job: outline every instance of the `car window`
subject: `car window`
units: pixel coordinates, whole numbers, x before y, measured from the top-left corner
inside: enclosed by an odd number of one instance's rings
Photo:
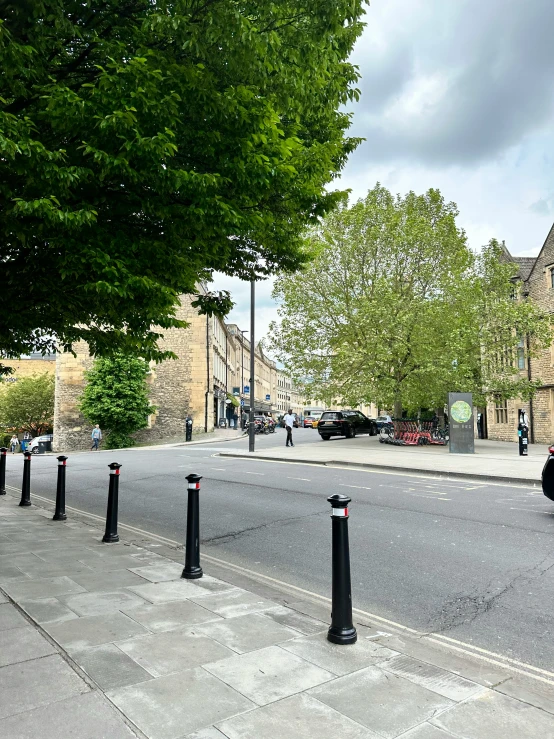
[[[322,420],[336,420],[341,418],[342,417],[340,413],[336,412],[324,412],[321,417]]]

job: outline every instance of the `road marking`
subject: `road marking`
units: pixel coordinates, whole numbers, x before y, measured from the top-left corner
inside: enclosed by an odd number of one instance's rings
[[[523,481],[517,484],[501,481],[497,482],[490,480],[482,481],[468,477],[464,478],[448,477],[449,472],[439,473],[435,475],[426,475],[424,471],[417,470],[401,472],[391,469],[364,468],[316,461],[312,462],[251,457],[237,456],[224,452],[218,452],[211,456],[228,457],[238,460],[246,460],[277,464],[317,467],[324,469],[341,470],[352,472],[398,476],[431,480],[438,480],[442,483],[455,485],[457,487],[463,487],[464,482],[472,480],[482,487],[487,487],[491,486],[530,490],[534,487],[540,487],[540,479],[533,484]]]
[[[306,481],[311,481],[311,480],[307,478],[295,477],[287,477],[287,479],[295,480]]]
[[[554,515],[554,511],[545,510],[547,509],[540,510],[535,507],[524,508],[520,507],[510,507],[510,510],[518,510],[528,512],[539,512],[544,513],[548,515]]]
[[[264,473],[260,473],[247,471],[243,471],[244,474],[257,475],[263,476],[266,474]]]
[[[380,622],[398,630],[443,646],[447,645],[454,650],[511,671],[554,686],[554,673],[482,648],[431,632],[421,632],[393,621],[354,607],[352,615]],[[313,598],[327,605],[331,605],[331,599],[313,592],[257,572],[203,553],[203,559],[243,574],[247,574],[255,579],[270,582],[288,591],[293,590]],[[163,543],[182,548],[182,543],[127,524],[118,523],[118,527]],[[104,523],[105,519],[100,516],[66,505],[66,510],[73,511],[78,514]],[[44,501],[53,507],[54,501],[39,495],[33,494],[33,498]],[[6,488],[20,494],[22,490],[6,484]]]
[[[226,471],[226,469],[224,468],[211,468],[212,470],[219,471]]]
[[[362,489],[366,490],[370,490],[372,489],[371,487],[367,487],[355,485],[341,484],[339,484],[339,486],[351,488]]]

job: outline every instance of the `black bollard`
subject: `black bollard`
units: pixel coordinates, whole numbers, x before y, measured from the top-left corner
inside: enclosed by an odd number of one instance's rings
[[[66,465],[67,457],[62,455],[57,457],[58,461],[58,473],[57,480],[56,501],[55,512],[52,520],[59,520],[64,521],[68,518],[65,512],[65,492],[66,470]]]
[[[22,506],[31,506],[30,487],[31,459],[31,452],[25,450],[24,455],[22,489],[21,499],[19,505]]]
[[[6,476],[6,457],[8,449],[5,447],[0,447],[0,495],[6,495],[6,482],[5,484]]]
[[[117,530],[118,516],[118,499],[119,477],[119,470],[122,465],[114,462],[108,465],[110,469],[109,492],[107,508],[106,525],[105,532],[102,541],[106,543],[114,543],[120,541]]]
[[[331,625],[328,631],[328,640],[334,643],[343,645],[356,643],[357,633],[352,620],[352,608],[350,562],[348,531],[348,504],[352,501],[349,497],[335,493],[326,499],[332,504],[332,604]]]
[[[192,418],[189,414],[186,419],[186,442],[190,442],[192,440],[193,420]]]
[[[202,577],[203,573],[200,563],[199,528],[199,499],[200,481],[202,477],[196,474],[191,474],[186,477],[188,484],[187,519],[185,563],[181,577],[188,579],[197,579]]]

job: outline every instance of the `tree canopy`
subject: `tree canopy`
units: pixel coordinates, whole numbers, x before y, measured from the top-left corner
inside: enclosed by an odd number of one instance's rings
[[[148,416],[155,412],[155,407],[150,404],[148,388],[145,380],[149,369],[148,363],[141,359],[121,354],[96,359],[91,370],[85,373],[87,382],[80,401],[80,410],[91,425],[99,424],[103,432],[107,433],[106,448],[119,448],[132,446],[136,443],[132,435],[148,425]]]
[[[400,415],[402,408],[443,407],[448,391],[471,391],[479,403],[487,393],[511,398],[533,392],[535,386],[519,372],[515,357],[525,336],[525,352],[535,352],[550,341],[550,317],[518,294],[514,278],[518,267],[506,261],[498,244],[494,241],[478,255],[468,248],[464,232],[455,224],[458,213],[455,203],[447,203],[438,190],[395,197],[379,184],[350,208],[345,202],[308,235],[313,261],[296,275],[278,278],[274,295],[280,302],[280,322],[273,324],[271,341],[279,357],[310,396],[330,404],[335,400],[353,404],[374,402]]]
[[[0,427],[6,430],[28,431],[35,436],[50,432],[53,426],[55,382],[54,375],[47,373],[20,378],[15,382],[6,382],[0,383]]]
[[[181,325],[174,315],[179,293],[196,294],[199,281],[210,281],[213,269],[248,279],[281,270],[292,271],[305,262],[301,232],[336,205],[339,194],[328,188],[359,141],[346,135],[350,119],[341,107],[356,95],[357,69],[346,61],[361,30],[364,0],[145,0],[4,0],[0,1],[0,261],[0,355],[14,356],[34,350],[68,349],[77,339],[85,339],[94,355],[120,349],[158,360],[167,356],[155,344],[164,328]],[[200,310],[225,310],[231,306],[227,295],[212,295],[199,301]]]

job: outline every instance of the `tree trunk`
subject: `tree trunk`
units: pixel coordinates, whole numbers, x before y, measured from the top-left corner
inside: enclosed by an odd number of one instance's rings
[[[402,402],[401,395],[397,394],[395,398],[394,405],[394,418],[397,419],[401,419],[402,417]]]

